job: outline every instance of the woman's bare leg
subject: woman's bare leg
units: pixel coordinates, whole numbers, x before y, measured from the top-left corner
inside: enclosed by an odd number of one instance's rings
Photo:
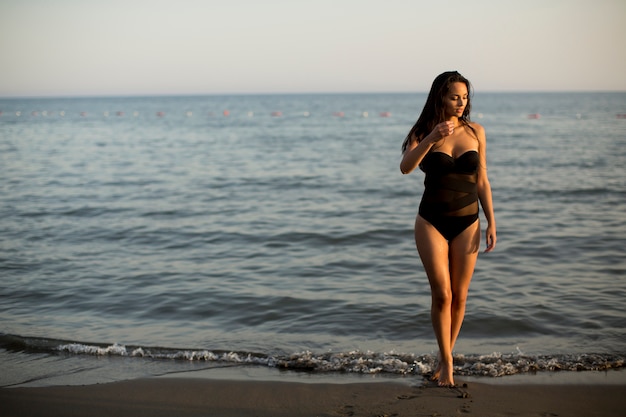
[[[449,246],[447,240],[429,223],[418,215],[415,226],[415,237],[416,245],[430,284],[432,301],[431,308],[431,320],[439,348],[439,365],[432,378],[438,380],[439,385],[453,385],[452,373],[453,369],[451,345],[451,334],[452,320],[451,313],[452,293],[449,266]]]
[[[415,233],[416,245],[429,280],[432,295],[431,318],[439,347],[438,365],[431,379],[437,380],[440,386],[454,386],[452,352],[464,318],[467,294],[474,269],[478,252],[480,237],[480,229],[478,221],[469,227],[449,243],[431,224],[418,216],[415,227]]]
[[[465,230],[458,236],[450,242],[450,251],[449,255],[450,263],[450,271],[452,295],[451,314],[451,350],[453,350],[465,316],[466,301],[470,283],[473,275],[478,254],[480,242],[480,226],[478,221]]]

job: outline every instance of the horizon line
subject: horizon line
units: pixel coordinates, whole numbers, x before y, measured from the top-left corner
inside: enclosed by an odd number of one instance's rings
[[[413,91],[351,91],[319,92],[307,91],[293,92],[231,92],[209,93],[147,93],[89,94],[47,95],[47,94],[4,95],[0,94],[0,100],[31,99],[76,99],[87,98],[91,99],[102,98],[155,98],[178,97],[213,97],[236,96],[277,96],[300,95],[385,95],[383,94],[396,95],[428,94],[428,90],[417,90]],[[489,94],[561,94],[584,93],[626,93],[626,90],[606,90],[600,89],[578,90],[509,90],[505,89],[501,90],[487,90],[474,91],[473,95],[486,93]]]

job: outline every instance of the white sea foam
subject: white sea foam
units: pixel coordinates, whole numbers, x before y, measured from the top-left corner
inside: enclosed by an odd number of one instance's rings
[[[418,356],[393,352],[378,353],[370,351],[355,351],[317,354],[310,351],[304,351],[285,356],[265,356],[257,354],[241,352],[216,352],[208,350],[184,350],[135,347],[131,348],[118,344],[99,346],[76,343],[60,344],[55,350],[77,355],[110,356],[117,356],[166,360],[203,361],[230,364],[241,364],[263,366],[282,369],[323,373],[336,372],[363,374],[375,374],[426,375],[432,372],[436,363],[436,358],[432,355]],[[521,354],[503,354],[496,352],[488,355],[455,355],[455,372],[460,375],[498,377],[523,373],[560,370],[569,371],[618,369],[624,367],[625,359],[619,355],[588,355],[529,356]]]

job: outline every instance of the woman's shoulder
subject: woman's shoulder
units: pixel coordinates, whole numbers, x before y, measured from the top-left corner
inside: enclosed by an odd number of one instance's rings
[[[469,124],[477,133],[481,133],[484,134],[485,130],[483,126],[476,122],[469,122]]]
[[[478,140],[483,141],[486,139],[486,136],[484,127],[478,123],[474,122],[469,122],[469,125],[475,133],[477,137]]]

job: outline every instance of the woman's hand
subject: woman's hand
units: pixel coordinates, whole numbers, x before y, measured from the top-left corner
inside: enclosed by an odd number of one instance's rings
[[[447,122],[443,122],[435,126],[431,133],[421,140],[414,137],[412,141],[408,145],[404,153],[400,165],[400,169],[403,174],[407,174],[413,171],[421,162],[424,157],[429,151],[435,143],[447,136],[451,135],[454,131],[454,123],[449,121]]]
[[[431,142],[431,143],[435,143],[444,138],[453,134],[454,132],[454,122],[450,121],[446,121],[436,125],[433,130],[425,139]]]
[[[487,246],[485,250],[485,252],[490,252],[495,248],[497,239],[496,236],[496,231],[495,226],[493,226],[489,225],[486,230],[486,242]]]

